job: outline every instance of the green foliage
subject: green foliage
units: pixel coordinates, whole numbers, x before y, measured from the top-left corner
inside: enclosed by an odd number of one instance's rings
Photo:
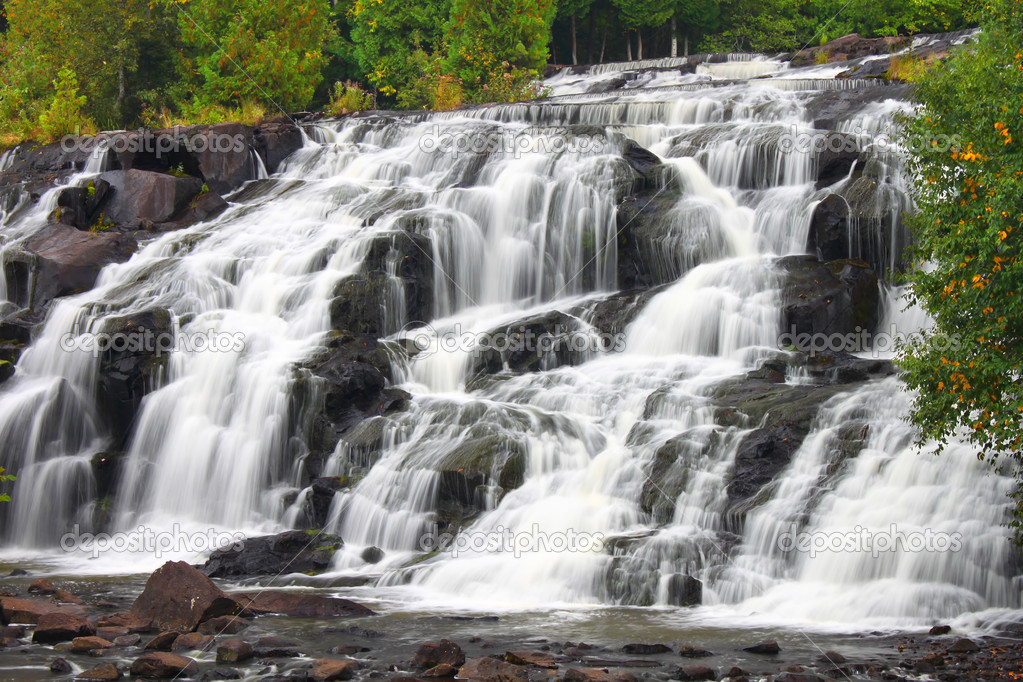
[[[473,102],[498,102],[513,101],[530,96],[533,81],[541,74],[547,59],[550,28],[556,9],[553,0],[453,0],[447,28],[448,43],[444,71],[460,80],[467,100]]]
[[[84,95],[78,95],[78,83],[76,75],[70,68],[63,67],[54,83],[55,95],[49,106],[39,117],[39,124],[47,140],[57,140],[67,135],[91,132],[94,128],[94,124],[84,116],[83,112],[87,99]]]
[[[238,106],[247,101],[293,112],[309,103],[322,76],[321,70],[327,61],[323,51],[331,36],[328,0],[177,0],[183,55],[181,66],[184,89],[194,91],[196,103],[201,106],[216,105]]]
[[[665,24],[675,11],[675,0],[612,0],[613,4],[618,8],[626,27],[631,28],[637,28],[647,26],[661,26]]]
[[[4,483],[9,482],[16,481],[16,477],[12,475],[5,473],[4,467],[0,467],[0,482]],[[0,502],[9,502],[11,499],[9,495],[3,492],[0,496]]]
[[[425,0],[421,2],[408,2],[404,0],[354,0],[348,13],[355,56],[362,71],[369,83],[386,96],[393,96],[399,91],[414,84],[421,66],[412,57],[417,52],[432,53],[441,49],[444,37],[444,28],[451,6],[451,0]]]
[[[935,330],[925,341],[905,348],[901,361],[908,385],[917,391],[912,418],[920,429],[921,439],[936,439],[943,447],[955,433],[963,433],[981,457],[998,463],[1019,476],[1023,471],[1023,346],[1023,238],[1023,138],[1015,139],[1023,130],[1023,18],[1023,5],[1016,0],[995,0],[986,15],[978,45],[933,68],[914,90],[922,110],[907,123],[907,136],[913,150],[911,169],[921,178],[915,191],[918,210],[912,222],[917,245],[916,262],[924,266],[911,273],[912,297],[935,319]]]
[[[350,81],[335,83],[331,100],[326,108],[327,113],[336,117],[375,108],[375,99],[372,94],[368,93],[357,83]]]

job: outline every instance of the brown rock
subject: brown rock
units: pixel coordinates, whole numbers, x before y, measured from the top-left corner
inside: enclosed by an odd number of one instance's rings
[[[966,638],[961,638],[949,647],[947,651],[950,653],[972,653],[978,651],[979,649],[978,645],[971,640]]]
[[[519,650],[507,652],[505,658],[508,662],[517,665],[525,665],[543,668],[556,669],[558,664],[554,656],[548,653]]]
[[[424,677],[431,678],[440,678],[455,677],[459,670],[454,666],[444,663],[429,669],[424,673]]]
[[[679,656],[686,658],[700,658],[713,656],[713,653],[704,649],[687,645],[682,645],[679,649]]]
[[[49,613],[41,616],[34,632],[32,641],[36,643],[51,643],[71,640],[77,637],[86,637],[95,635],[95,627],[83,616],[72,615],[65,613]]]
[[[672,651],[669,647],[663,644],[655,644],[631,643],[624,646],[622,650],[626,653],[634,655],[652,655],[666,653]]]
[[[214,643],[214,637],[196,632],[182,634],[175,639],[171,647],[171,651],[194,650],[206,651],[210,649]]]
[[[464,652],[455,642],[443,638],[439,644],[428,642],[420,645],[412,661],[412,665],[421,668],[431,668],[444,663],[457,667],[462,666],[466,660]]]
[[[40,578],[31,583],[28,589],[28,593],[35,593],[47,595],[56,593],[57,589],[50,581]]]
[[[85,604],[84,600],[69,592],[63,589],[59,589],[54,592],[54,597],[59,603],[80,604]]]
[[[50,671],[56,674],[66,674],[72,672],[72,666],[63,658],[58,657],[52,661],[49,666]]]
[[[353,617],[375,615],[373,611],[363,606],[345,599],[321,596],[316,594],[281,591],[264,591],[256,593],[250,592],[231,593],[230,597],[236,600],[247,610],[257,614],[276,614],[306,618],[330,618]]]
[[[135,632],[131,634],[123,635],[112,640],[113,645],[119,647],[135,646],[141,642],[141,636]]]
[[[108,663],[83,672],[76,676],[76,680],[87,680],[106,681],[117,680],[121,678],[121,674],[117,667],[112,663]]]
[[[221,616],[201,623],[197,630],[200,633],[209,635],[236,634],[242,631],[250,626],[250,622],[242,618],[235,616]]]
[[[458,676],[461,679],[471,680],[475,682],[525,682],[529,679],[526,668],[493,658],[478,658],[469,660],[460,668]]]
[[[173,630],[159,633],[145,644],[144,649],[160,651],[170,651],[176,639],[183,633]]]
[[[130,612],[140,620],[151,622],[160,629],[184,632],[194,631],[201,622],[217,617],[236,614],[241,610],[238,602],[228,596],[199,571],[185,562],[167,562],[150,576],[143,592],[132,605]]]
[[[123,627],[107,626],[99,626],[98,625],[96,635],[112,642],[112,641],[119,637],[125,636],[130,634],[129,630]]]
[[[197,672],[198,666],[193,659],[167,652],[150,652],[137,659],[132,663],[130,671],[133,676],[155,678],[183,678],[192,676]]]
[[[230,639],[224,641],[217,647],[216,654],[216,661],[219,663],[241,663],[254,657],[254,650],[252,646],[240,639]]]
[[[118,627],[127,629],[130,633],[151,631],[152,627],[150,622],[142,619],[129,612],[119,612],[102,616],[97,621],[97,627],[108,628]]]
[[[70,646],[70,650],[75,653],[86,653],[93,650],[110,648],[113,644],[109,641],[103,638],[96,636],[87,636],[85,637],[77,637],[72,640]]]
[[[935,625],[929,630],[929,634],[937,636],[949,634],[951,631],[951,627],[947,625]]]
[[[52,614],[59,613],[71,615],[84,616],[86,611],[81,607],[76,605],[57,605],[49,602],[13,597],[0,597],[0,613],[5,622],[23,623],[34,624],[39,622],[40,617],[46,614]]]
[[[27,629],[26,625],[8,625],[3,628],[3,636],[13,638],[20,638],[25,636]]]
[[[326,682],[338,680],[350,680],[359,667],[355,661],[343,661],[328,659],[318,659],[314,661],[313,666],[310,672],[310,679],[320,682]]]
[[[715,671],[708,666],[701,664],[683,665],[678,671],[678,675],[677,679],[682,680],[714,680],[716,676]]]

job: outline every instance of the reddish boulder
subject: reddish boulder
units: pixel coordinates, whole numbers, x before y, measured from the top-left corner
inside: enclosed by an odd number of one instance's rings
[[[160,629],[187,632],[193,631],[201,623],[216,617],[237,614],[240,610],[239,604],[217,587],[203,574],[185,562],[168,562],[150,576],[142,593],[131,606],[131,613],[140,620],[150,622]]]

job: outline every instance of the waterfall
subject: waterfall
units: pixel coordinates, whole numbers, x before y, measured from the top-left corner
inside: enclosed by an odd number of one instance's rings
[[[827,130],[873,142],[904,106],[892,86],[830,77],[815,67],[794,70],[768,55],[731,55],[565,69],[549,78],[550,99],[453,111],[367,114],[305,125],[305,144],[269,177],[256,156],[256,179],[231,196],[226,212],[182,230],[148,236],[130,261],[105,267],[92,290],[56,300],[0,393],[0,464],[19,476],[0,520],[11,551],[51,553],[67,530],[187,529],[267,533],[311,523],[312,477],[338,481],[324,529],[344,538],[329,575],[362,578],[399,594],[485,608],[594,604],[693,606],[694,618],[836,627],[920,627],[940,618],[984,621],[990,611],[1022,609],[1018,558],[1005,538],[1012,480],[994,473],[958,441],[937,458],[905,421],[912,398],[891,371],[873,370],[847,382],[778,342],[794,296],[784,257],[804,255],[816,207],[830,194],[863,198],[850,222],[848,250],[886,273],[899,265],[901,212],[909,207],[898,149],[865,151],[822,184],[820,156],[779,143],[784,136],[817,136],[822,98],[843,97],[849,108]],[[326,400],[312,369],[338,342],[380,336],[391,383],[412,396],[404,408],[351,423],[322,451],[312,440],[311,413]],[[87,338],[145,318],[177,341],[145,378],[146,396],[120,432],[102,403],[103,359],[89,349]],[[59,187],[34,203],[22,197],[1,206],[3,254],[44,225]],[[882,277],[879,328],[918,329],[929,323]],[[902,544],[883,551],[835,551],[812,543],[902,532]],[[772,433],[766,409],[795,403],[804,429]],[[768,474],[751,469],[750,442],[773,447],[793,437]],[[103,570],[134,572],[160,562],[144,555],[108,556]],[[503,350],[484,344],[530,335],[552,345]],[[116,486],[102,490],[95,462],[110,459],[117,471]],[[906,543],[928,534],[947,544],[919,549]],[[103,168],[103,155],[70,182],[80,183]],[[882,187],[859,195],[867,181]]]

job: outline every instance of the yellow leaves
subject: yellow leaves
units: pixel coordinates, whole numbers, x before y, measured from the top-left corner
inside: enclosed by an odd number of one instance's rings
[[[939,381],[937,388],[938,391],[942,391],[943,390],[945,385],[943,381]]]

